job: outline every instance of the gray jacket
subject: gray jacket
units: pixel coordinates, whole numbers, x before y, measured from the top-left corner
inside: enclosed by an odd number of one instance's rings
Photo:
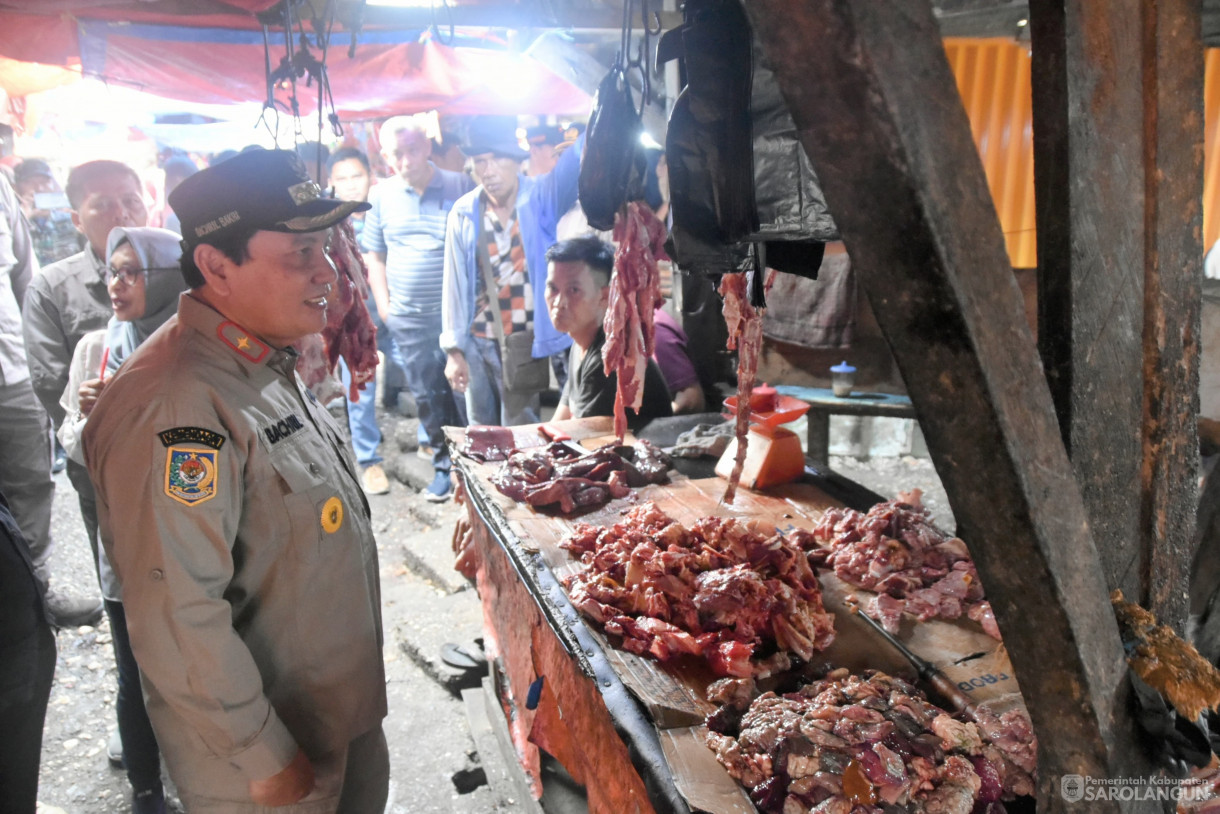
[[[0,175],[0,386],[11,386],[25,381],[30,378],[23,339],[21,307],[32,277],[39,267],[33,248],[29,226],[20,208],[17,196],[6,178]]]
[[[76,345],[85,334],[105,327],[113,313],[106,284],[104,263],[87,246],[83,251],[47,266],[30,282],[23,308],[25,345],[33,388],[57,429],[65,417],[59,401],[68,382],[70,364]]]

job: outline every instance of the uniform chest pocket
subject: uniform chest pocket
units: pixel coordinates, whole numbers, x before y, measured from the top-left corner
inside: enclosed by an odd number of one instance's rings
[[[326,469],[303,454],[299,444],[290,449],[278,450],[272,456],[272,466],[281,481],[282,498],[291,534],[290,549],[301,556],[311,558],[324,555],[334,547],[334,535],[343,530],[348,521],[347,514],[350,509],[340,495],[337,485],[328,482]]]

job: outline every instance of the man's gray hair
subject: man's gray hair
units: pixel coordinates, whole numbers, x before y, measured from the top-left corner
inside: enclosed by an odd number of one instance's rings
[[[379,142],[383,149],[394,149],[397,143],[399,133],[406,132],[412,132],[420,134],[425,139],[429,138],[427,122],[423,117],[401,115],[388,118],[380,127],[378,133]]]

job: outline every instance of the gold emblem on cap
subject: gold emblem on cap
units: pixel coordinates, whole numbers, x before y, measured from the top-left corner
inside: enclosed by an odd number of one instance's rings
[[[335,533],[341,526],[343,521],[344,513],[343,504],[339,497],[333,496],[324,503],[321,515],[321,524],[323,529],[328,533]]]
[[[321,189],[318,184],[311,180],[296,184],[288,188],[288,192],[296,204],[299,206],[321,197]]]

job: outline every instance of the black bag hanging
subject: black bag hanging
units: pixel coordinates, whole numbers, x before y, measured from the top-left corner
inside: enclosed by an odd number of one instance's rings
[[[683,25],[661,38],[658,61],[682,57],[688,80],[671,113],[665,149],[670,173],[673,260],[682,268],[715,275],[745,268],[749,243],[766,243],[768,267],[815,278],[825,242],[839,237],[772,71],[764,60],[739,0],[688,0]]]
[[[634,103],[626,71],[619,61],[600,83],[594,109],[588,124],[578,183],[578,197],[589,224],[594,229],[605,231],[613,230],[615,213],[627,202],[634,176],[637,187],[643,176],[637,161],[640,150],[641,119]]]

